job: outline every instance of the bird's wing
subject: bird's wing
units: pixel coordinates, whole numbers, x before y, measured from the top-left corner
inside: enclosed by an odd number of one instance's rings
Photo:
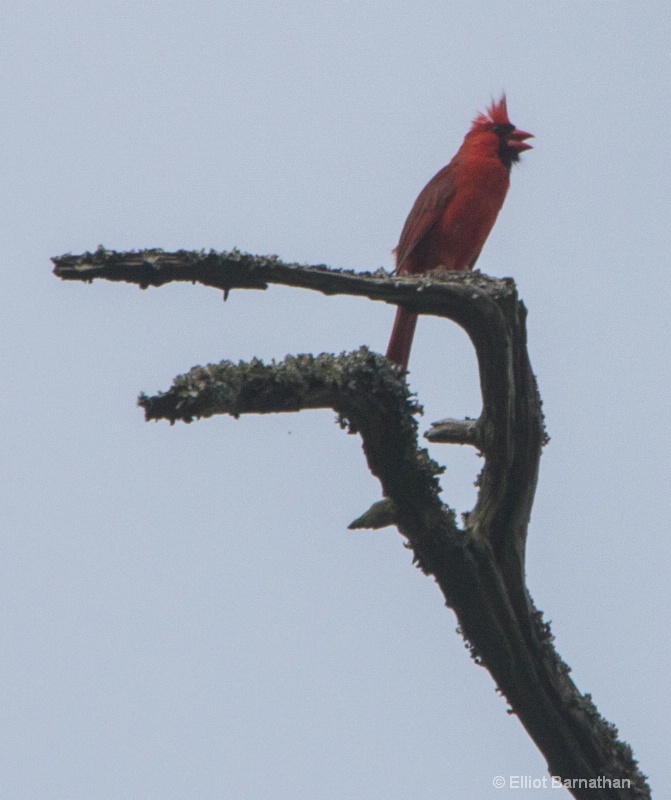
[[[412,264],[408,262],[409,257],[421,241],[438,220],[453,197],[455,192],[455,183],[454,176],[455,166],[453,161],[438,172],[427,184],[418,196],[409,214],[402,231],[398,245],[395,251],[397,271],[400,274],[413,271]]]

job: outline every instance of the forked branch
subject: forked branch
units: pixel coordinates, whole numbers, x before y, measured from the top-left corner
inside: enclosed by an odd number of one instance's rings
[[[599,715],[589,695],[582,695],[569,677],[569,670],[555,650],[549,627],[535,608],[525,584],[524,560],[526,537],[545,435],[540,399],[526,350],[525,310],[511,279],[494,280],[477,273],[441,273],[418,279],[390,277],[386,273],[364,274],[282,263],[275,257],[258,257],[240,253],[164,253],[158,250],[118,254],[100,249],[96,253],[56,258],[55,272],[60,278],[88,281],[98,278],[127,281],[147,288],[173,281],[193,281],[228,291],[234,288],[266,289],[271,282],[311,289],[327,294],[351,294],[403,305],[414,311],[450,318],[468,333],[477,353],[483,402],[482,412],[478,420],[447,420],[435,424],[426,435],[430,441],[472,444],[485,456],[477,503],[461,530],[453,511],[440,501],[438,479],[441,469],[417,443],[416,407],[401,371],[365,347],[351,354],[289,357],[277,364],[224,362],[194,369],[177,379],[167,392],[139,399],[148,419],[190,420],[215,414],[276,413],[311,408],[333,408],[347,427],[360,434],[370,470],[379,478],[385,498],[352,525],[378,527],[393,522],[412,547],[419,568],[436,579],[478,663],[484,665],[547,760],[550,774],[561,777],[574,797],[589,800],[618,800],[650,797],[650,790],[627,744],[618,740],[616,729]]]

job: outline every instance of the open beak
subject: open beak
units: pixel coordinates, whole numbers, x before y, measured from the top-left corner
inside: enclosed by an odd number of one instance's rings
[[[518,129],[514,129],[508,136],[508,147],[518,153],[520,153],[532,149],[532,146],[525,141],[526,139],[533,138],[533,134]]]

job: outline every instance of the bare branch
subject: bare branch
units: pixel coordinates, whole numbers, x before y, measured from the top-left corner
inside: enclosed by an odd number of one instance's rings
[[[440,501],[438,479],[441,469],[417,443],[416,405],[399,369],[364,347],[353,354],[288,357],[277,365],[224,363],[195,368],[175,380],[172,388],[156,397],[140,397],[147,419],[191,420],[216,414],[272,413],[311,408],[333,408],[351,431],[360,433],[369,468],[379,479],[385,497],[350,527],[379,527],[393,522],[412,547],[419,568],[436,579],[478,663],[484,665],[547,760],[550,774],[589,782],[566,787],[579,800],[619,800],[650,797],[650,790],[627,744],[617,740],[617,730],[600,716],[588,695],[582,695],[570,679],[569,670],[554,649],[552,633],[532,601],[525,584],[524,563],[526,537],[545,435],[540,398],[526,350],[526,310],[511,279],[497,281],[476,273],[442,273],[418,280],[284,264],[274,257],[258,257],[237,253],[113,253],[100,249],[95,253],[54,259],[59,277],[89,281],[95,278],[130,281],[144,287],[179,280],[196,281],[228,291],[233,288],[264,288],[273,282],[331,293],[351,294],[403,305],[414,311],[450,318],[463,327],[473,342],[478,359],[483,405],[479,420],[442,420],[427,433],[429,440],[477,446],[484,457],[477,503],[460,530],[454,512]]]
[[[309,266],[282,262],[276,255],[256,256],[234,250],[230,252],[202,252],[180,251],[168,253],[159,249],[125,252],[110,251],[100,247],[95,252],[78,255],[68,254],[53,258],[54,272],[61,279],[88,282],[98,279],[136,284],[141,288],[158,287],[171,282],[190,282],[221,289],[227,294],[233,289],[267,289],[270,283],[314,290],[327,295],[346,294],[405,305],[419,312],[449,317],[463,308],[463,298],[470,294],[474,299],[481,289],[492,295],[504,295],[516,292],[511,279],[495,280],[476,273],[441,273],[450,276],[449,283],[441,282],[439,273],[423,278],[401,278],[379,270],[375,274],[333,269],[323,265]],[[424,294],[424,288],[432,286],[432,293]]]
[[[551,632],[529,600],[526,617],[519,619],[486,537],[458,529],[453,511],[439,500],[437,478],[442,469],[417,444],[415,418],[417,408],[397,370],[383,358],[363,348],[353,354],[288,357],[278,364],[266,365],[258,361],[236,365],[229,362],[197,368],[177,378],[168,392],[139,399],[148,419],[184,420],[226,414],[237,417],[241,414],[296,411],[302,408],[333,408],[352,431],[360,432],[370,469],[379,479],[387,498],[364,515],[361,526],[378,527],[393,520],[414,550],[416,562],[426,574],[433,575],[458,618],[475,660],[488,668],[502,693],[548,759],[551,774],[595,779],[609,775],[613,781],[629,778],[639,793],[609,789],[575,792],[575,797],[604,798],[647,797],[644,779],[637,771],[629,747],[617,741],[615,729],[601,718],[588,697],[581,695],[569,677],[569,671],[553,649]]]

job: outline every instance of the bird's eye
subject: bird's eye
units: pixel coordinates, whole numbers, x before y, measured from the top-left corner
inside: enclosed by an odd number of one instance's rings
[[[495,124],[492,129],[495,134],[500,137],[507,136],[515,130],[514,125],[507,123],[509,124]]]

